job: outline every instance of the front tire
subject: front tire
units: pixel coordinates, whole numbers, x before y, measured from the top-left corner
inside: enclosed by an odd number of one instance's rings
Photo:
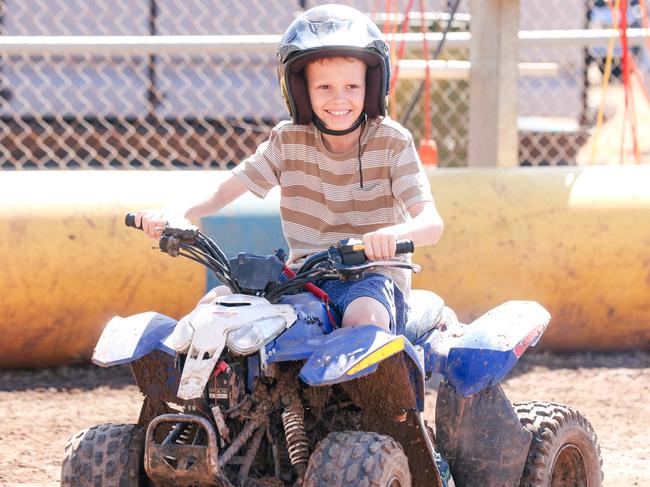
[[[584,415],[572,408],[557,404],[538,402],[515,403],[515,410],[521,423],[533,436],[527,460],[521,480],[520,487],[601,487],[603,479],[602,468],[602,461],[596,435],[591,425]]]
[[[396,487],[411,487],[411,476],[407,458],[399,444],[389,436],[368,432],[356,432],[348,431],[331,433],[319,443],[310,458],[305,476],[305,487],[340,487],[349,486]]]
[[[144,438],[144,431],[140,426],[129,424],[100,424],[82,431],[71,437],[65,448],[65,454],[62,465],[61,486],[101,485],[105,487],[141,487],[147,485],[146,477],[143,466]]]

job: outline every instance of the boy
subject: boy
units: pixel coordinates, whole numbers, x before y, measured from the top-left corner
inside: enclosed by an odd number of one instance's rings
[[[281,185],[280,213],[284,233],[290,247],[289,262],[295,262],[346,237],[363,239],[368,260],[385,260],[395,257],[396,240],[412,239],[416,246],[435,244],[442,234],[443,226],[409,131],[386,117],[386,100],[390,78],[388,47],[376,25],[360,12],[350,7],[327,5],[308,10],[294,21],[285,32],[278,52],[280,85],[293,122],[281,122],[273,130],[268,141],[261,145],[255,153],[232,171],[211,196],[176,211],[184,218],[193,219],[216,212],[249,190],[261,198],[274,186]],[[409,271],[393,269],[367,275],[363,280],[354,282],[324,281],[321,285],[342,312],[341,326],[375,325],[398,334],[405,325],[410,275]],[[168,210],[138,211],[136,219],[150,238],[158,238],[162,228],[171,215]],[[201,300],[207,302],[224,293],[225,286],[211,291]]]

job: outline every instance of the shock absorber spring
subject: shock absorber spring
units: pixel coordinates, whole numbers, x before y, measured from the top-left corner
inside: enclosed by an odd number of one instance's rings
[[[304,417],[304,413],[301,404],[293,400],[292,403],[286,406],[281,416],[284,429],[288,452],[291,463],[302,478],[310,456],[309,443],[305,430]]]

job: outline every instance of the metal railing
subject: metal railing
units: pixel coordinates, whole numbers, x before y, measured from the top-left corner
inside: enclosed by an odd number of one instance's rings
[[[124,0],[109,3],[98,0],[28,0],[1,3],[0,51],[0,169],[49,168],[187,168],[228,167],[238,163],[267,138],[271,126],[288,116],[278,89],[274,54],[282,32],[301,7],[300,2],[246,0],[242,2],[155,0],[147,2]],[[521,164],[573,164],[589,136],[599,84],[597,62],[610,37],[618,37],[618,31],[590,26],[586,15],[594,9],[594,2],[553,0],[521,2],[519,110]],[[441,59],[430,63],[434,80],[428,103],[432,106],[432,137],[437,141],[441,166],[463,166],[466,162],[469,93],[467,76],[470,14],[467,3],[463,2],[447,37]],[[424,18],[417,11],[410,14],[411,31],[405,35],[387,33],[394,52],[404,40],[407,54],[398,60],[400,77],[392,111],[400,119],[400,110],[417,102],[406,124],[418,142],[424,135],[423,100],[414,100],[423,76],[421,21],[427,22],[429,48],[433,51],[442,38],[442,30],[449,18],[445,1],[428,1]],[[404,21],[405,1],[395,2],[393,13],[377,11],[378,1],[347,2],[373,15],[379,24]],[[647,31],[633,26],[627,32],[642,71],[647,74],[648,65],[644,47]]]

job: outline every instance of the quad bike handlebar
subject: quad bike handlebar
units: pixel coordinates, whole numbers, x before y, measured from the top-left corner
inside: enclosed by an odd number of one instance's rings
[[[294,292],[299,288],[313,286],[313,282],[322,279],[356,280],[360,278],[366,273],[381,267],[405,268],[415,272],[419,271],[419,266],[398,260],[382,261],[369,261],[365,255],[365,246],[361,240],[352,238],[342,241],[326,250],[315,253],[308,257],[296,272],[285,265],[285,253],[281,248],[270,256],[255,256],[251,254],[240,254],[237,258],[229,260],[216,243],[192,224],[180,229],[166,225],[159,240],[159,249],[172,257],[182,256],[200,263],[213,271],[218,279],[235,293],[263,295],[271,301],[287,293]],[[412,240],[399,240],[396,244],[396,254],[405,254],[414,252],[414,244]],[[142,230],[142,227],[135,226],[135,213],[128,213],[125,217],[126,226]],[[258,274],[262,260],[266,265],[269,275],[268,282]],[[280,272],[290,279],[285,282],[278,282]],[[250,268],[254,269],[255,277],[251,277]],[[274,282],[272,287],[267,285]]]

